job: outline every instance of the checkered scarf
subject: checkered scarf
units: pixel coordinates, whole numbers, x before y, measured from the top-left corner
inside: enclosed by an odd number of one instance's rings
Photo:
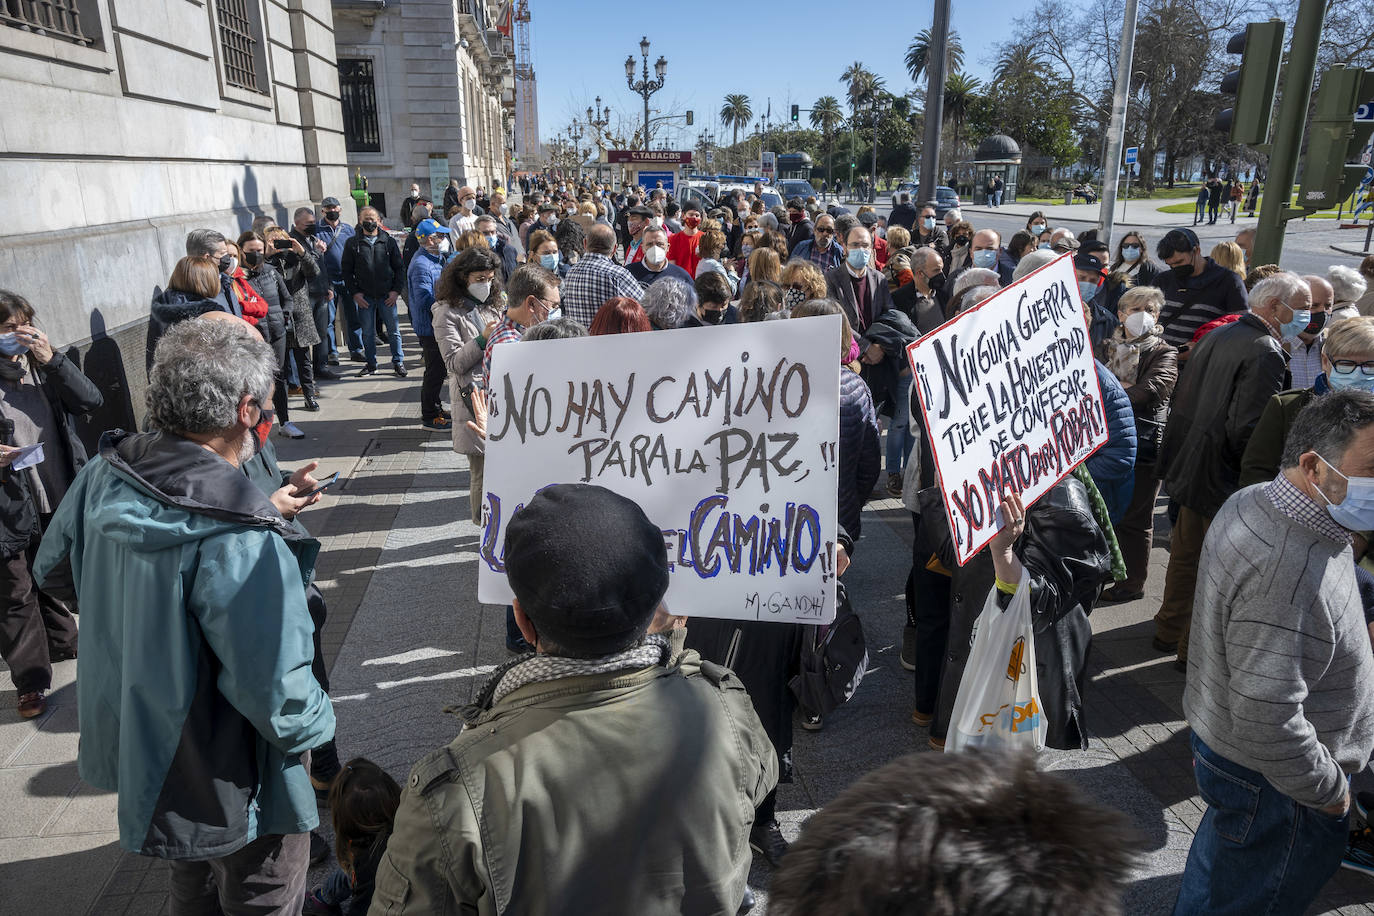
[[[534,655],[515,660],[513,664],[497,674],[491,701],[492,705],[521,687],[531,683],[551,681],[568,677],[599,674],[626,669],[639,669],[662,663],[668,655],[668,640],[660,635],[648,635],[640,644],[613,655],[592,659],[581,659],[544,655]]]

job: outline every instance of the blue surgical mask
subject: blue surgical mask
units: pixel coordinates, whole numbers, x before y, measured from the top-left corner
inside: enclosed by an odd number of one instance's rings
[[[1340,472],[1333,464],[1318,454],[1319,458],[1334,472],[1347,481],[1347,493],[1340,503],[1332,503],[1318,487],[1318,492],[1327,503],[1326,507],[1329,514],[1340,526],[1350,531],[1366,531],[1374,529],[1374,478],[1366,477],[1349,477]]]
[[[989,269],[995,265],[997,258],[997,253],[995,249],[983,249],[972,252],[972,260],[975,267]]]
[[[860,270],[866,268],[869,262],[871,255],[871,249],[852,249],[848,251],[846,256],[849,266],[856,270]]]
[[[1299,334],[1303,332],[1311,322],[1311,309],[1302,309],[1300,310],[1292,310],[1293,314],[1289,321],[1281,323],[1280,334],[1284,340],[1292,340],[1297,338]]]
[[[1098,284],[1092,281],[1078,280],[1078,286],[1082,300],[1085,303],[1091,301],[1098,291]]]
[[[1141,248],[1138,246],[1123,246],[1121,251],[1122,259],[1126,262],[1133,263],[1141,257]]]
[[[498,236],[495,234],[486,234],[486,240],[489,248],[493,249],[497,246],[498,240]]]
[[[922,219],[922,225],[925,230],[930,231],[935,227],[935,219],[932,217]]]
[[[1037,245],[1038,250],[1048,250],[1051,248],[1051,244],[1048,242],[1042,242]]]
[[[1374,392],[1374,377],[1368,376],[1357,366],[1347,372],[1333,366],[1332,370],[1326,374],[1328,383],[1333,390],[1361,390]]]
[[[548,270],[552,271],[556,269],[558,265],[560,257],[558,253],[539,255],[540,265]]]
[[[27,348],[24,344],[18,342],[17,337],[15,332],[0,334],[0,355],[7,357],[12,357],[20,354],[26,352]]]
[[[1032,224],[1031,229],[1032,234],[1037,235],[1045,231],[1046,225],[1042,223],[1037,224]]]

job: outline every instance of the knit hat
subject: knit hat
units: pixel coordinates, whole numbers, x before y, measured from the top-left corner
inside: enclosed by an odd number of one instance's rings
[[[668,561],[662,533],[633,501],[597,485],[557,484],[541,490],[510,520],[505,537],[505,562],[509,585],[538,632],[556,647],[575,657],[600,657],[626,649],[642,637],[668,586]]]

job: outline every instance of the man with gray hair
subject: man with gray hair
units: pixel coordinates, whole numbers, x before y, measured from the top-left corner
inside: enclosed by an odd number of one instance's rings
[[[1170,554],[1162,603],[1155,617],[1154,649],[1161,652],[1178,652],[1178,668],[1186,667],[1195,588],[1198,582],[1198,562],[1211,520],[1238,486],[1241,458],[1268,400],[1285,387],[1286,359],[1281,342],[1295,340],[1311,321],[1309,286],[1295,274],[1284,271],[1258,283],[1249,295],[1249,310],[1235,321],[1209,332],[1193,349],[1180,374],[1157,457],[1157,473],[1180,512],[1171,532]]]
[[[1286,439],[1278,477],[1236,492],[1220,508],[1207,535],[1199,563],[1196,626],[1183,703],[1191,730],[1195,777],[1207,808],[1193,840],[1174,913],[1259,912],[1303,913],[1340,865],[1350,827],[1350,775],[1362,771],[1374,752],[1374,666],[1352,551],[1352,533],[1374,528],[1374,504],[1366,487],[1374,472],[1374,393],[1348,389],[1319,396],[1299,413]]]
[[[616,243],[614,228],[603,224],[594,224],[587,234],[587,252],[572,267],[563,281],[561,290],[563,315],[588,327],[596,313],[607,300],[619,296],[638,300],[643,292],[643,287],[628,270],[611,259]]]
[[[153,433],[108,432],[58,508],[35,559],[35,580],[81,600],[83,650],[78,688],[80,715],[79,774],[94,787],[117,792],[120,844],[128,851],[171,860],[171,913],[295,912],[305,891],[310,830],[319,823],[305,753],[334,737],[333,708],[312,673],[312,623],[303,586],[320,545],[292,527],[274,504],[240,469],[270,434],[276,361],[271,347],[239,320],[181,321],[158,344],[146,396]],[[296,491],[291,507],[312,501]]]
[[[649,286],[644,293],[641,304],[654,330],[669,330],[681,327],[690,315],[695,314],[698,301],[694,285],[678,278],[670,277]]]

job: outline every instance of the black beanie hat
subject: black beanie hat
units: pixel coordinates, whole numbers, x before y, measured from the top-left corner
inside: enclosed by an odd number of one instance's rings
[[[560,484],[542,489],[508,524],[505,540],[505,561],[508,581],[523,610],[542,637],[574,657],[600,657],[631,647],[643,633],[668,587],[668,560],[662,533],[635,502],[597,485]]]

